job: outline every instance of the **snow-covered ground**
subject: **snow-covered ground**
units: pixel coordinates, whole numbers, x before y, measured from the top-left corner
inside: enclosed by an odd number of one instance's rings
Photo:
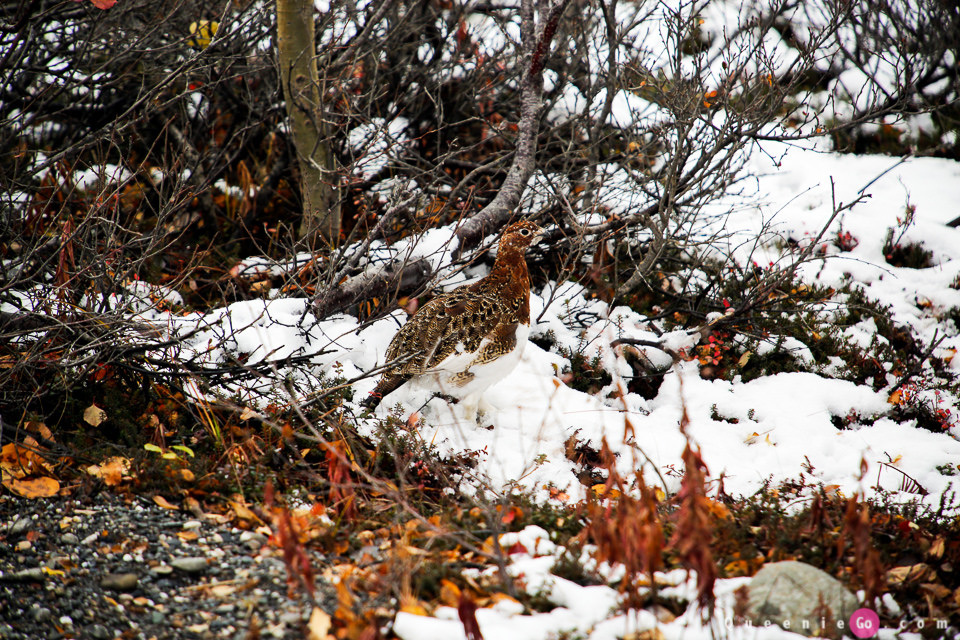
[[[576,501],[584,491],[564,450],[570,436],[598,447],[603,437],[618,453],[624,472],[639,466],[668,492],[677,491],[684,440],[678,428],[684,406],[690,419],[688,433],[700,448],[713,480],[722,476],[727,493],[751,494],[766,482],[802,477],[849,494],[875,495],[878,486],[898,498],[937,504],[955,478],[947,473],[960,463],[960,433],[952,398],[940,398],[953,411],[952,426],[938,434],[889,417],[888,391],[829,377],[824,369],[764,376],[749,382],[701,379],[697,360],[675,362],[661,350],[642,347],[653,364],[669,369],[656,397],[649,401],[633,393],[614,401],[606,397],[631,372],[621,351],[609,345],[616,338],[658,339],[675,351],[694,346],[698,337],[679,331],[658,338],[638,313],[586,298],[580,286],[562,282],[532,295],[532,338],[552,335],[554,342],[599,358],[614,382],[596,396],[574,390],[562,382],[565,357],[529,343],[518,367],[484,394],[490,406],[477,422],[465,420],[462,408],[405,386],[387,397],[376,415],[397,411],[403,419],[416,410],[415,435],[444,452],[478,452],[467,486],[505,492],[518,485],[548,501],[552,486]],[[839,217],[825,239],[828,257],[805,265],[800,272],[805,281],[838,288],[855,281],[876,301],[890,307],[891,318],[926,343],[947,334],[933,354],[960,366],[951,356],[960,346],[957,328],[943,319],[945,310],[959,305],[960,232],[946,224],[960,213],[960,164],[939,159],[840,155],[806,145],[753,154],[750,171],[757,178],[756,206],[732,206],[722,222],[731,240],[762,236],[772,239],[750,251],[739,249],[739,259],[776,262],[784,257],[773,238],[814,238],[833,210],[833,199],[848,203],[864,186],[871,196]],[[246,356],[249,362],[315,352],[314,365],[296,372],[301,383],[317,384],[321,377],[353,377],[382,363],[386,347],[405,314],[401,311],[363,328],[349,315],[315,321],[305,299],[240,302],[201,317],[147,313],[182,330],[205,326],[183,343],[181,357],[195,353],[216,362],[228,351]],[[513,556],[511,570],[524,573],[527,585],[547,585],[558,610],[523,617],[507,604],[477,613],[485,637],[547,639],[565,629],[594,639],[613,638],[657,624],[651,618],[610,613],[617,595],[607,587],[580,587],[549,574],[550,559]],[[885,262],[882,248],[888,229],[902,227],[908,204],[914,208],[914,220],[901,242],[919,242],[933,252],[933,266],[925,269],[894,268]],[[395,632],[407,640],[463,637],[456,613],[440,609],[434,618],[400,613]],[[659,628],[666,638],[708,638],[710,632],[693,612]],[[872,319],[846,329],[850,338],[866,346],[876,336]],[[731,594],[743,579],[719,581],[721,624]],[[903,476],[880,464],[891,464],[928,490],[927,496],[903,492]],[[859,242],[843,254],[828,241],[842,228]],[[854,414],[876,418],[840,431],[830,419]],[[774,628],[751,630],[742,637],[789,638],[789,632]],[[283,393],[267,387],[230,390],[255,398]],[[375,381],[374,377],[355,383],[355,399],[365,398]],[[793,339],[781,345],[805,359],[806,346]],[[373,435],[376,418],[359,421],[358,428]],[[861,460],[868,464],[867,476],[860,478]],[[691,588],[673,576],[679,590]],[[624,437],[628,422],[635,438]]]

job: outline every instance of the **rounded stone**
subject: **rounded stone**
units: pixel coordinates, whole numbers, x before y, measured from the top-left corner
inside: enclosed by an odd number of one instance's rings
[[[106,574],[101,580],[100,584],[102,588],[111,590],[124,592],[133,590],[137,587],[139,579],[138,573],[119,573],[117,574]]]
[[[200,573],[206,571],[208,567],[206,558],[202,557],[184,557],[172,559],[169,564],[175,569],[188,573]]]
[[[837,580],[823,571],[805,563],[793,561],[785,561],[765,565],[753,578],[748,586],[749,596],[747,614],[754,624],[760,626],[775,624],[786,630],[803,635],[838,638],[846,632],[850,616],[858,606],[857,599]]]

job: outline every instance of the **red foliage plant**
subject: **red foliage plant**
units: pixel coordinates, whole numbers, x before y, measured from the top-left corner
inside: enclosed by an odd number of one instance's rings
[[[685,468],[680,490],[676,497],[678,508],[676,515],[676,528],[669,545],[675,550],[684,566],[689,570],[694,570],[697,574],[698,605],[701,611],[711,613],[713,608],[715,599],[713,591],[718,572],[710,547],[713,535],[710,499],[706,495],[705,479],[708,471],[698,449],[694,449],[689,440],[682,455]],[[684,406],[680,427],[685,436],[689,419]]]
[[[294,523],[289,510],[285,507],[274,504],[275,496],[272,482],[268,481],[264,490],[264,504],[272,516],[274,533],[272,537],[274,542],[281,548],[288,576],[288,589],[291,599],[296,588],[301,587],[313,600],[315,592],[314,572],[308,555],[301,541],[298,529]]]
[[[853,562],[856,575],[860,576],[866,595],[866,602],[871,603],[885,591],[884,569],[878,552],[871,543],[872,521],[868,502],[860,502],[858,494],[854,493],[847,501],[844,517],[843,535],[838,539],[838,556],[842,558],[842,553],[848,539],[853,543]],[[865,460],[861,460],[861,478],[866,474],[867,465]]]
[[[602,491],[596,490],[589,493],[585,509],[587,525],[580,536],[597,547],[594,556],[598,562],[618,564],[624,568],[625,576],[620,585],[620,591],[626,595],[625,606],[632,608],[642,604],[648,583],[654,589],[653,573],[663,565],[662,555],[664,543],[663,527],[658,515],[655,491],[647,486],[640,471],[636,473],[636,491],[629,492],[616,468],[615,458],[604,438],[601,451],[601,464],[608,472],[608,478]]]

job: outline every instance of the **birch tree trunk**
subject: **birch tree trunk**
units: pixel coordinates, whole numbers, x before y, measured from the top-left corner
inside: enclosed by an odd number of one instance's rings
[[[310,246],[321,240],[331,247],[339,242],[341,220],[333,153],[330,144],[330,128],[324,120],[319,87],[319,75],[317,70],[313,4],[311,0],[276,0],[278,59],[285,102],[300,171],[300,182],[303,212],[298,234],[300,241]]]

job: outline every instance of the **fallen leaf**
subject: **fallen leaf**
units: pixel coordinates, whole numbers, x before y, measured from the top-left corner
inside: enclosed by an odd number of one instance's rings
[[[46,440],[53,441],[54,437],[50,429],[42,422],[30,421],[25,424],[26,430],[36,433]]]
[[[331,617],[319,607],[314,607],[311,613],[307,626],[308,634],[307,636],[308,640],[326,640],[328,634],[331,626]]]
[[[199,534],[191,530],[186,531],[179,531],[176,535],[182,540],[187,542],[196,540],[199,538]]]
[[[44,472],[48,473],[53,471],[52,467],[44,458],[34,451],[16,443],[9,443],[0,449],[0,468],[4,473],[16,478],[20,478]]]
[[[103,10],[109,9],[116,4],[117,0],[91,0],[92,4],[97,8]]]
[[[131,464],[130,459],[120,456],[115,456],[106,460],[99,465],[91,465],[86,468],[87,473],[102,480],[108,486],[116,486],[126,479],[131,478],[128,474]]]
[[[97,427],[107,419],[107,414],[102,408],[98,407],[94,404],[92,404],[84,410],[83,417],[84,421],[92,426]]]
[[[206,591],[213,597],[223,599],[233,594],[238,590],[236,586],[223,583],[225,584],[219,584],[211,585]]]
[[[253,523],[263,523],[263,521],[251,510],[242,502],[230,500],[228,502],[231,508],[232,508],[238,519]]]
[[[926,563],[919,563],[914,565],[895,567],[886,572],[886,584],[893,586],[912,583],[921,581],[928,582],[936,577],[935,573]]]
[[[159,506],[165,509],[174,510],[179,510],[179,507],[173,504],[166,500],[163,496],[159,495],[155,495],[152,500]]]
[[[56,495],[60,488],[60,484],[56,479],[44,476],[33,478],[25,478],[21,479],[5,474],[1,483],[12,492],[22,497],[30,499],[50,497]]]
[[[938,559],[944,555],[945,549],[945,539],[942,537],[937,537],[932,543],[926,554],[931,558]]]

